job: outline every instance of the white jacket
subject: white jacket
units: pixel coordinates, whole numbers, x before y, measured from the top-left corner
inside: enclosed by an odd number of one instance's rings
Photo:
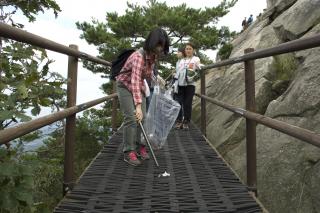
[[[177,61],[176,68],[175,78],[178,79],[178,85],[181,86],[194,85],[194,82],[192,81],[186,81],[186,70],[189,69],[193,71],[194,71],[200,68],[200,61],[199,57],[195,56],[194,56],[190,58],[184,58]]]

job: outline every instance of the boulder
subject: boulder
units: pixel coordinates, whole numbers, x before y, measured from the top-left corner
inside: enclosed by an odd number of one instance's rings
[[[279,39],[285,42],[286,41],[294,40],[302,36],[316,25],[320,23],[320,0],[298,0],[294,5],[284,12],[278,17],[273,21],[272,25]]]
[[[319,183],[320,177],[320,148],[259,124],[257,128],[257,157],[258,189],[259,198],[268,210],[277,213],[320,212],[320,187]],[[297,52],[286,55],[255,60],[255,81],[257,112],[278,120],[286,122],[292,125],[298,126],[320,134],[320,77],[319,73],[320,61],[320,47]],[[256,21],[252,26],[238,36],[233,42],[234,48],[230,57],[241,56],[246,48],[260,49],[275,46],[281,42],[295,38],[304,38],[320,33],[320,0],[298,0],[295,4],[283,11],[271,24],[267,18]],[[207,103],[207,138],[220,152],[242,179],[246,180],[246,164],[245,119],[233,113],[213,104]],[[215,99],[241,108],[245,108],[244,83],[244,67],[243,62],[222,68],[209,70],[207,76],[206,94]],[[293,69],[288,79],[281,79],[274,74],[281,69],[274,64],[278,60],[283,60],[287,57],[293,58],[286,63],[296,62],[296,66],[287,66]],[[200,99],[195,97],[193,119],[196,123],[200,124]],[[267,1],[277,4],[286,1]],[[199,82],[197,82],[197,91],[199,92]],[[280,28],[285,29],[280,33]]]

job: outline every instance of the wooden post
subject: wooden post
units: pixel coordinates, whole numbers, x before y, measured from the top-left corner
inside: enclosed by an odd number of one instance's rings
[[[203,135],[206,136],[206,100],[203,98],[201,98],[201,130]],[[201,95],[206,95],[206,89],[205,74],[205,70],[201,70],[200,73],[200,79],[201,87],[200,89]]]
[[[254,192],[257,197],[257,167],[256,169],[257,164],[256,155],[256,121],[246,118],[246,142],[247,164],[247,181],[248,189],[253,192]],[[255,72],[254,59],[249,61],[245,61],[245,86],[246,106],[246,110],[252,112],[256,112],[255,93]],[[244,50],[245,55],[246,54],[254,51],[253,47]]]
[[[68,191],[73,189],[74,183],[74,159],[75,141],[76,119],[76,114],[68,116],[66,119],[65,136],[65,148],[64,171],[63,192],[64,196]],[[68,108],[76,105],[77,85],[78,58],[69,55],[68,62],[68,68],[67,91],[67,106]],[[78,50],[78,47],[75,45],[69,45],[69,47]]]

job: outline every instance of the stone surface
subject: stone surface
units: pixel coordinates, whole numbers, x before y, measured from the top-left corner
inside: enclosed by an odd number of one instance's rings
[[[284,11],[286,10],[294,4],[297,0],[267,0],[268,18],[269,16],[272,20]]]
[[[259,198],[270,212],[281,213],[320,212],[320,148],[311,145],[280,132],[259,124],[257,128],[257,165]],[[293,53],[293,57],[299,62],[293,77],[289,82],[273,81],[271,77],[275,71],[273,57],[255,60],[256,94],[257,112],[273,118],[320,134],[320,47]],[[269,18],[263,18],[254,22],[252,26],[238,36],[233,42],[234,48],[230,57],[242,56],[244,49],[253,47],[257,50],[274,46],[285,40],[291,39],[290,35],[301,38],[308,37],[320,33],[320,4],[319,0],[300,0],[277,16],[271,24]],[[216,105],[207,103],[207,137],[211,142],[222,154],[236,172],[240,175],[241,179],[246,180],[246,160],[245,119]],[[224,68],[211,70],[207,76],[207,95],[218,100],[241,108],[245,108],[244,83],[244,67],[243,62]],[[193,118],[195,122],[200,123],[200,99],[195,97]],[[280,86],[285,90],[276,96],[272,93],[274,88]],[[277,25],[287,30],[284,35],[278,32]],[[282,1],[267,1],[275,5],[280,4]],[[282,87],[284,83],[288,83],[288,87]],[[197,82],[197,91],[199,91],[199,82]]]
[[[276,32],[278,37],[283,41],[288,41],[293,40],[299,38],[316,25],[320,23],[320,0],[298,0],[294,5],[284,12],[278,17],[273,21],[272,25]]]
[[[283,10],[283,9],[287,8],[291,5],[297,1],[298,0],[267,0],[267,8],[278,7],[278,8]]]

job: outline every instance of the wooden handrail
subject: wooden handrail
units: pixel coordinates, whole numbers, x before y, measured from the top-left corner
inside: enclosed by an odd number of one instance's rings
[[[110,99],[114,99],[114,108],[116,107],[116,100],[117,95],[113,94],[109,96],[91,101],[77,106],[74,106],[76,102],[77,78],[77,74],[78,60],[79,58],[103,65],[107,66],[111,66],[111,63],[100,58],[92,56],[86,53],[79,51],[76,45],[70,45],[70,47],[65,46],[50,40],[0,22],[0,37],[8,38],[49,50],[68,55],[69,56],[68,65],[68,76],[67,99],[67,109],[23,123],[13,127],[0,131],[0,145],[8,142],[33,131],[57,121],[66,118],[66,126],[64,170],[63,193],[64,194],[72,188],[74,184],[74,149],[75,139],[76,117],[76,113],[96,105],[102,102]],[[113,118],[112,120],[114,129],[115,118],[117,109],[113,109]]]
[[[248,105],[249,102],[254,103],[254,93],[250,92],[251,98],[246,97],[248,101],[247,105],[249,109],[245,110],[213,99],[205,95],[205,70],[243,62],[248,65],[255,64],[253,60],[281,54],[302,50],[318,47],[320,46],[320,34],[318,34],[307,38],[299,39],[281,44],[274,47],[259,50],[252,52],[247,52],[244,55],[215,63],[210,65],[204,66],[200,69],[201,75],[201,94],[196,94],[201,100],[201,128],[204,134],[206,133],[206,119],[205,100],[215,104],[235,113],[247,118],[247,124],[251,122],[251,130],[255,131],[255,125],[254,121],[314,145],[320,148],[320,135],[308,130],[276,120],[266,116],[255,113],[249,110],[254,105]],[[111,63],[102,59],[71,48],[22,30],[0,22],[0,37],[3,37],[12,39],[71,56],[77,58],[79,58],[110,67]],[[66,109],[19,125],[0,131],[0,145],[19,137],[44,126],[67,117],[109,99],[117,97],[116,93],[112,95]],[[255,156],[255,134],[248,135],[248,130],[247,135],[250,139],[250,147],[247,161],[256,161]],[[255,192],[256,176],[252,174],[250,180],[248,181],[249,189]],[[248,170],[247,177],[249,173],[253,174],[256,170],[256,162],[254,162]],[[113,105],[114,110],[113,116],[117,115],[115,114],[116,101]],[[252,83],[251,81],[249,88],[252,88]],[[253,83],[255,79],[251,76]],[[70,182],[65,185],[72,185]],[[249,67],[246,71],[250,70],[250,66]],[[251,70],[254,74],[254,69]]]
[[[26,122],[0,131],[0,144],[3,144],[29,133],[42,127],[65,118],[76,113],[77,113],[94,106],[110,99],[117,97],[117,94],[113,94],[108,96],[91,101],[65,109],[61,111],[56,112],[49,115],[38,118],[31,121]]]
[[[0,22],[0,37],[3,37],[30,44],[39,47],[56,52],[83,59],[100,64],[108,66],[111,66],[111,63],[102,59],[77,50],[71,48],[50,40],[34,34],[28,32],[11,26]]]
[[[234,106],[228,104],[200,94],[195,94],[195,95],[221,107],[246,118],[256,121],[256,122],[277,130],[286,134],[294,137],[316,146],[320,148],[320,135],[316,134],[316,133],[309,130],[292,125],[275,119],[256,113],[248,111],[244,109]]]
[[[250,60],[258,59],[276,55],[302,50],[318,47],[320,46],[320,34],[316,34],[318,35],[311,36],[307,38],[299,39],[280,44],[274,47],[262,49],[251,53],[245,54],[241,56],[232,58],[222,61],[209,65],[203,66],[200,70],[205,70],[224,66],[247,61]]]

